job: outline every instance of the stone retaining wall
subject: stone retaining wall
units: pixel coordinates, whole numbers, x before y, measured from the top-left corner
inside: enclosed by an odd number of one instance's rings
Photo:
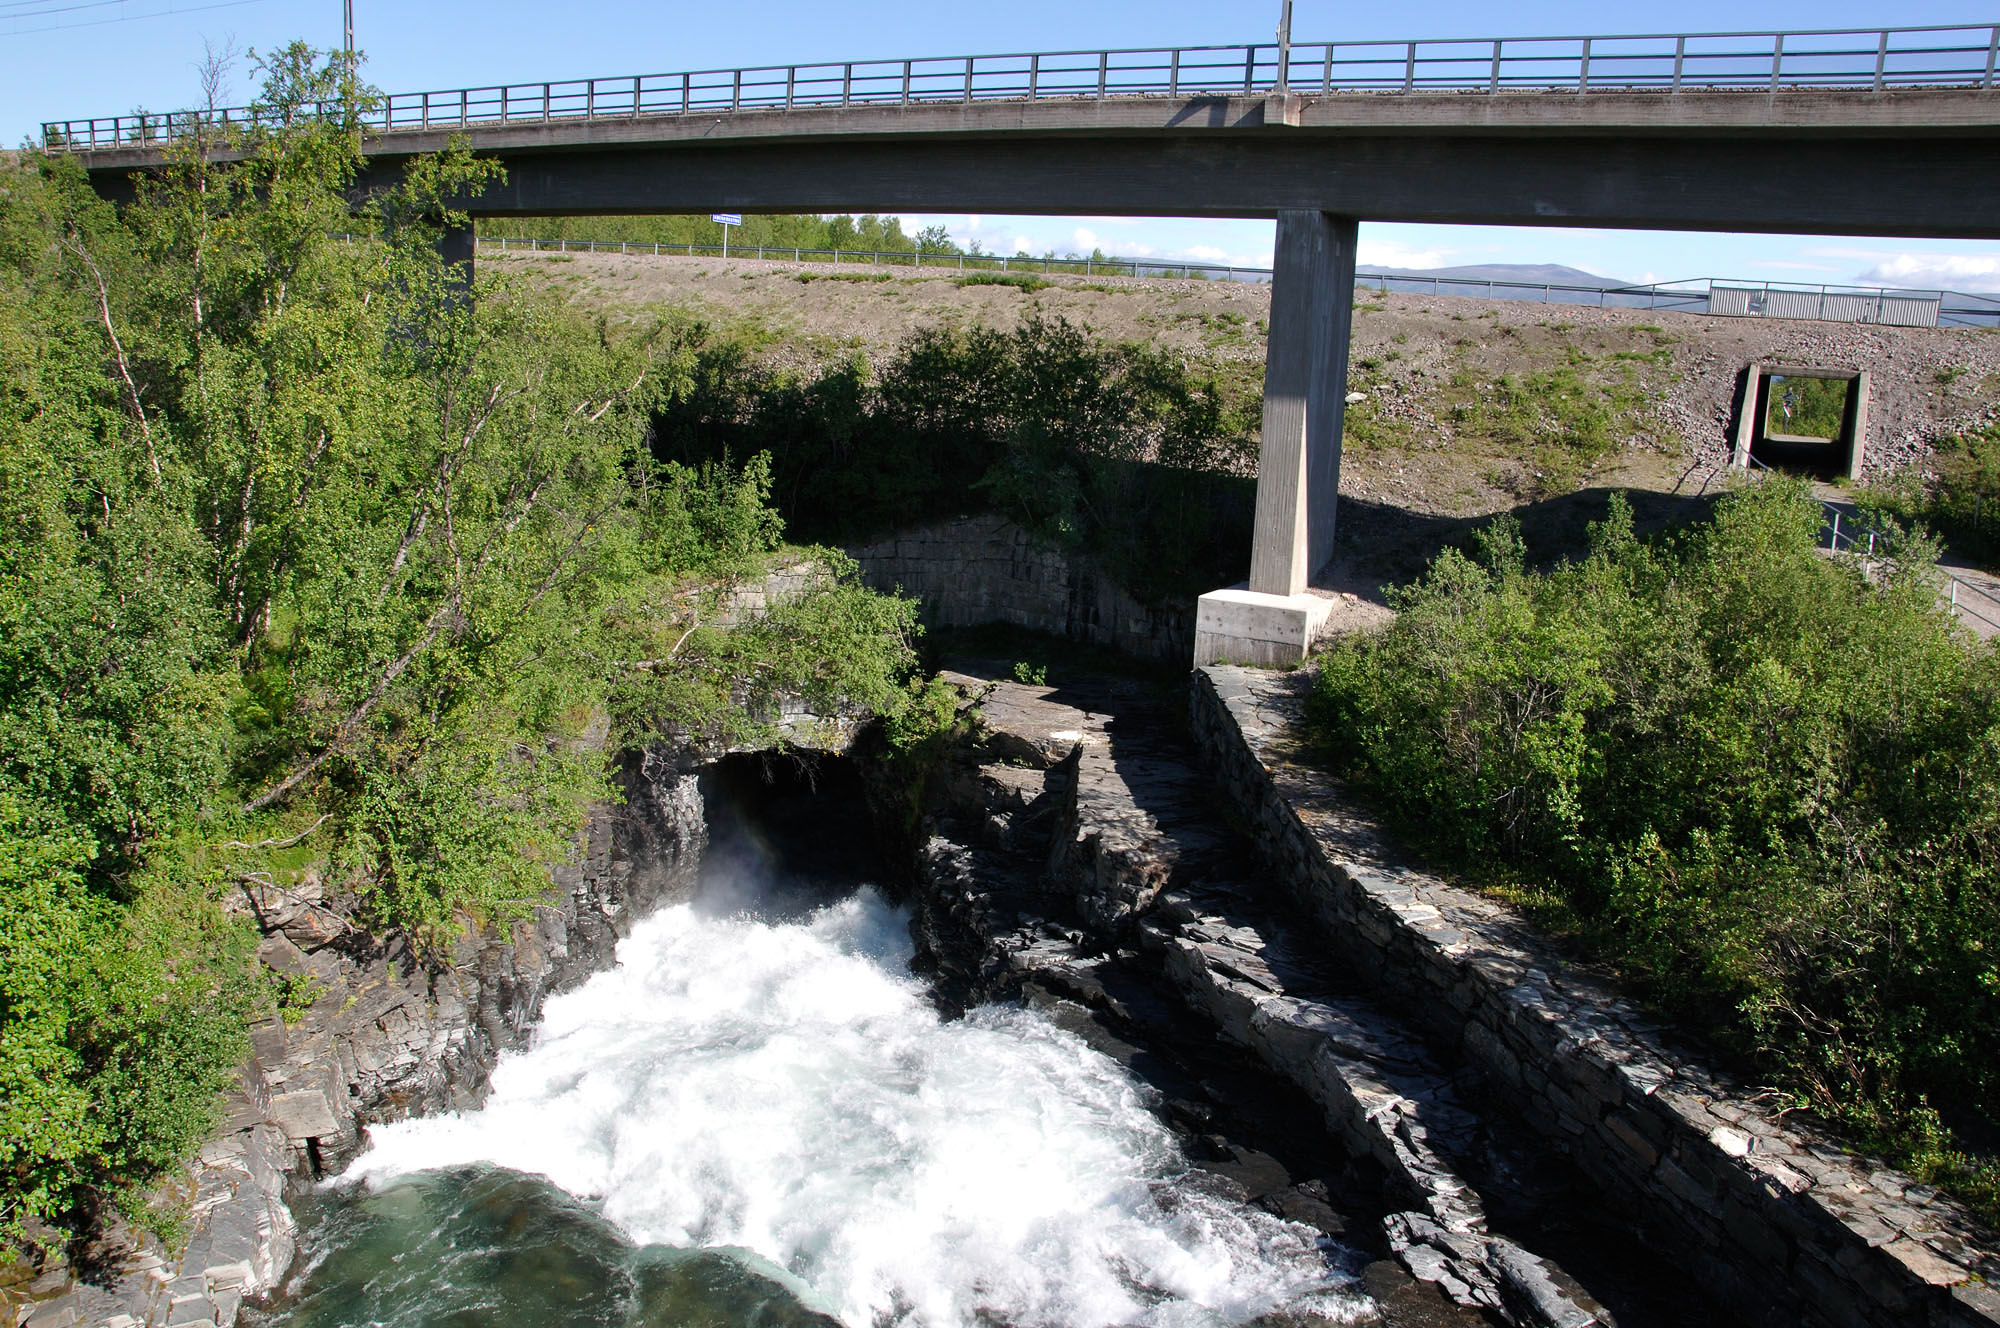
[[[1599,982],[1573,972],[1506,908],[1407,867],[1332,779],[1297,759],[1298,724],[1307,677],[1210,665],[1192,679],[1192,722],[1198,744],[1260,842],[1276,876],[1347,963],[1370,976],[1380,998],[1503,1087],[1524,1120],[1553,1138],[1615,1200],[1625,1203],[1648,1238],[1677,1252],[1692,1276],[1753,1321],[1845,1328],[1993,1328],[2000,1323],[2000,1263],[1992,1240],[1960,1206],[1908,1178],[1845,1152],[1804,1124],[1775,1117]]]
[[[1038,546],[1027,531],[1003,517],[983,515],[936,523],[849,552],[860,564],[865,583],[881,592],[897,590],[920,599],[925,623],[950,628],[1002,622],[1147,657],[1185,659],[1192,653],[1192,606],[1150,610],[1099,571],[1071,563],[1059,550]]]

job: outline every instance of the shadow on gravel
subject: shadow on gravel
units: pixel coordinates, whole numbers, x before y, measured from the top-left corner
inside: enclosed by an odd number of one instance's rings
[[[1459,517],[1427,514],[1385,503],[1343,496],[1338,509],[1334,563],[1315,584],[1377,603],[1384,603],[1383,586],[1416,580],[1439,551],[1447,547],[1470,550],[1472,532],[1490,523],[1495,516]],[[1593,488],[1520,506],[1507,513],[1520,521],[1531,562],[1539,566],[1587,554],[1589,524],[1604,519],[1612,492],[1623,492],[1632,506],[1635,531],[1644,537],[1707,518],[1721,492],[1713,487],[1697,493],[1692,479],[1684,492],[1668,493],[1639,489]]]

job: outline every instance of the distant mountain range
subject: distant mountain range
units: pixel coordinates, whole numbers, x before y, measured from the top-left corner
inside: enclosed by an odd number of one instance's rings
[[[1394,276],[1427,279],[1508,282],[1611,289],[1624,287],[1629,283],[1558,264],[1516,264],[1497,263],[1454,266],[1430,269],[1371,268],[1365,270]]]

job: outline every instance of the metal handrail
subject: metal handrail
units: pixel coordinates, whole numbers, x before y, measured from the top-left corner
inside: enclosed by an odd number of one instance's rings
[[[1283,72],[1276,44],[1085,50],[779,65],[503,85],[387,95],[360,114],[366,128],[385,133],[569,120],[594,120],[944,102],[1245,95],[1282,86],[1301,94],[1370,93],[1383,95],[1631,92],[1843,90],[1873,92],[1928,88],[1995,90],[2000,24],[1864,29],[1293,43]],[[216,127],[262,123],[258,107],[44,121],[42,144],[55,152],[161,146]]]

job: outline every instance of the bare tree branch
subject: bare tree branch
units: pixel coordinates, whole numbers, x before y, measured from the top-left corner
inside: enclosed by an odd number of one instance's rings
[[[116,333],[108,299],[108,290],[100,269],[73,232],[61,241],[62,246],[74,254],[90,274],[95,285],[101,320],[111,344],[119,373],[126,387],[129,409],[140,427],[156,489],[162,484],[162,473],[150,431],[150,426],[140,402],[140,395],[121,341]]]
[[[330,818],[331,812],[322,815],[304,830],[293,836],[285,839],[267,838],[256,843],[252,843],[236,840],[227,841],[215,847],[254,850],[270,848],[287,848],[297,845],[316,830]]]

